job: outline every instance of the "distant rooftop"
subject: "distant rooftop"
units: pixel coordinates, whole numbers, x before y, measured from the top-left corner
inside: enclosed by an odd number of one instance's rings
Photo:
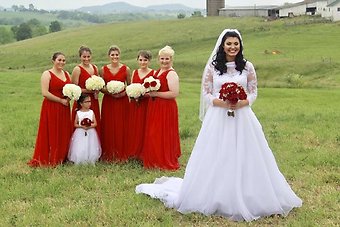
[[[282,9],[287,8],[291,8],[292,6],[296,6],[308,4],[319,2],[326,1],[327,3],[327,0],[306,0],[299,2],[295,3],[291,3],[284,5],[280,7]]]
[[[240,10],[239,9],[245,10],[262,9],[273,9],[281,7],[277,5],[253,5],[251,6],[227,6],[224,8],[222,9],[236,9]]]

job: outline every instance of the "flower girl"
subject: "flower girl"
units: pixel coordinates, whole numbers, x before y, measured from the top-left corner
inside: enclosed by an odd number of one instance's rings
[[[74,123],[75,130],[73,134],[70,142],[70,146],[68,155],[68,159],[75,164],[90,163],[94,164],[101,156],[101,147],[99,139],[95,128],[97,125],[96,119],[93,111],[90,109],[91,105],[91,97],[87,94],[83,93],[79,98],[77,102],[78,106]]]

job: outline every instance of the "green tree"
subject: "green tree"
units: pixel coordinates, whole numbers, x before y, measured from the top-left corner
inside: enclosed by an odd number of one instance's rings
[[[16,36],[16,34],[18,30],[19,26],[12,26],[11,29],[12,33]]]
[[[52,32],[56,32],[61,31],[61,24],[57,21],[52,21],[50,25],[49,26],[49,30],[52,34]]]
[[[17,40],[18,41],[27,39],[32,38],[32,30],[28,24],[27,23],[23,23],[21,24],[20,24],[17,30],[15,35]]]
[[[28,19],[27,24],[31,27],[32,26],[36,26],[41,25],[41,23],[38,19],[34,18],[29,20]]]
[[[24,5],[19,5],[19,10],[20,12],[24,12],[27,11],[27,10]]]
[[[4,27],[0,27],[0,44],[4,44],[9,43],[13,41],[13,34],[5,28]]]
[[[177,16],[178,19],[184,19],[186,15],[183,13],[179,13]]]
[[[202,17],[202,12],[200,11],[194,11],[194,13],[190,16],[193,17]]]
[[[45,26],[41,24],[42,23],[38,20],[34,18],[27,21],[27,23],[30,27],[32,31],[32,37],[40,36],[46,34],[47,34],[47,30]]]
[[[29,11],[35,11],[35,8],[33,4],[29,4]]]
[[[38,25],[40,26],[36,26],[30,29],[32,29],[32,37],[41,36],[47,34],[48,32],[46,27],[42,25]]]
[[[12,5],[12,7],[11,7],[15,12],[19,10],[19,7],[16,5]]]

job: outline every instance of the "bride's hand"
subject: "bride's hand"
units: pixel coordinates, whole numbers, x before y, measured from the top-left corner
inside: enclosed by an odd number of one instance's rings
[[[249,101],[247,99],[245,100],[239,100],[235,105],[234,110],[239,109],[245,106],[249,105]]]
[[[228,101],[227,100],[228,105],[228,109],[232,110],[236,110],[238,108],[237,104],[239,103],[231,103]]]
[[[228,108],[228,109],[230,108],[230,104],[227,102],[220,99],[217,99],[217,98],[213,100],[213,105],[216,106],[224,108]]]

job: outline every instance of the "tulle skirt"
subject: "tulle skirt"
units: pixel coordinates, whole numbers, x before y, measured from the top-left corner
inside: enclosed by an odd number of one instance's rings
[[[153,184],[141,184],[136,187],[136,193],[144,193],[163,201],[166,206],[177,209],[180,213],[198,212],[208,215],[220,215],[236,221],[251,221],[261,217],[276,214],[287,215],[289,211],[295,207],[300,207],[302,203],[301,199],[295,194],[279,170],[272,152],[269,147],[261,126],[250,107],[245,107],[235,111],[235,117],[227,116],[225,109],[217,107],[210,107],[206,115],[202,127],[195,144],[185,172],[184,178],[167,177],[157,178]]]
[[[86,130],[85,130],[81,128],[76,128],[71,139],[69,151],[68,155],[68,159],[76,164],[90,163],[93,164],[100,158],[102,152],[100,142],[97,133],[97,131],[93,128]]]

